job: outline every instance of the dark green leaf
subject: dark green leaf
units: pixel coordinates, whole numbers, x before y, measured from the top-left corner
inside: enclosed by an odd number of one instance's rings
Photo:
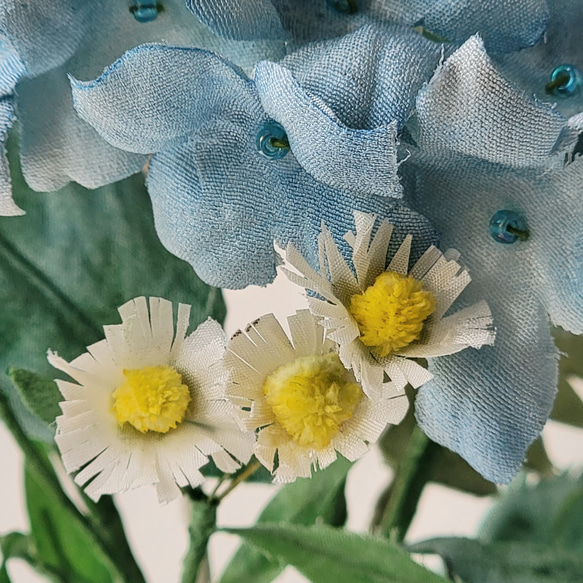
[[[205,556],[208,543],[210,537],[216,529],[216,512],[217,508],[215,504],[209,504],[205,498],[200,499],[193,499],[192,508],[191,521],[189,526],[190,544],[184,560],[184,567],[182,577],[182,583],[194,583],[197,579],[198,571]]]
[[[313,583],[337,583],[341,581],[364,583],[445,583],[444,579],[415,563],[405,551],[387,539],[376,537],[358,535],[324,525],[303,526],[288,524],[261,524],[249,529],[229,529],[228,532],[239,535],[275,559],[294,566]]]
[[[326,469],[315,473],[311,479],[298,479],[293,483],[283,487],[265,508],[258,519],[258,523],[276,523],[283,522],[306,525],[322,522],[336,526],[342,526],[346,519],[346,503],[344,492],[346,476],[352,464],[343,458],[339,458],[336,462]],[[284,567],[278,560],[268,559],[263,552],[244,542],[227,567],[221,579],[221,583],[238,583],[247,579],[253,573],[253,583],[268,583],[277,577]]]
[[[0,583],[11,583],[6,567],[6,563],[5,562],[1,565],[0,570]]]
[[[554,520],[555,544],[565,549],[573,551],[582,554],[583,552],[583,480],[578,480],[578,487],[563,499],[563,503]]]
[[[27,467],[25,473],[25,487],[27,508],[31,527],[31,535],[36,551],[36,559],[41,567],[50,572],[58,573],[61,580],[65,583],[110,583],[112,579],[104,563],[104,557],[99,554],[99,550],[62,508],[59,500],[50,489],[44,488],[42,484]]]
[[[29,535],[19,532],[13,532],[0,536],[0,549],[2,553],[3,560],[6,561],[7,559],[17,557],[22,558],[31,552],[30,551],[31,543]]]
[[[580,482],[566,473],[551,479],[544,479],[534,485],[528,484],[525,476],[521,476],[512,483],[486,518],[480,530],[479,539],[486,543],[509,541],[518,541],[549,544],[553,546],[555,539],[554,522],[567,497],[580,488]]]
[[[573,376],[583,378],[583,336],[577,336],[569,333],[559,328],[554,328],[553,333],[556,345],[563,354],[559,362],[559,376],[558,393],[551,414],[551,418],[561,422],[583,428],[583,403],[568,382],[569,378]]]
[[[52,348],[68,359],[76,357],[90,344],[103,338],[103,325],[120,322],[117,307],[136,296],[159,296],[193,305],[193,324],[199,324],[210,315],[221,322],[226,312],[220,291],[201,283],[189,265],[173,256],[161,246],[154,228],[151,206],[142,174],[92,192],[72,183],[57,193],[47,194],[33,193],[25,184],[18,170],[18,160],[14,148],[10,148],[13,185],[16,201],[28,213],[22,217],[0,217],[0,297],[2,308],[0,315],[0,372],[11,366],[31,370],[50,378],[56,375],[46,360],[47,349]],[[0,385],[5,394],[10,392],[11,383],[5,377],[0,380]],[[25,427],[29,432],[34,430],[29,422]]]
[[[0,549],[2,553],[2,562],[0,566],[0,583],[10,583],[10,578],[8,574],[6,565],[8,560],[12,558],[21,558],[32,564],[31,542],[29,536],[19,532],[12,532],[0,537]]]
[[[569,553],[533,543],[500,543],[487,545],[474,540],[459,538],[442,538],[422,542],[408,547],[411,552],[439,554],[445,562],[451,577],[457,576],[465,583],[581,583],[583,579],[583,558],[579,555]]]
[[[57,404],[63,399],[54,380],[44,377],[23,369],[18,369],[12,367],[8,369],[8,375],[19,391],[23,401],[27,405],[29,409],[48,425],[52,424],[61,412],[60,408]]]

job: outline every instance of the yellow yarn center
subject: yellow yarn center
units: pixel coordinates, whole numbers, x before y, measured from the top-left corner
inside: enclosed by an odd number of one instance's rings
[[[191,399],[189,388],[182,381],[181,375],[171,366],[157,366],[122,371],[127,381],[113,392],[114,403],[112,409],[120,425],[128,422],[139,431],[143,433],[150,431],[165,433],[182,422]]]
[[[355,408],[362,397],[361,387],[354,382],[336,354],[332,353],[327,355],[301,357],[292,362],[280,367],[266,378],[263,389],[277,421],[297,444],[317,449],[322,449],[328,446],[339,430],[342,423],[351,418]]]
[[[425,319],[435,311],[435,299],[432,294],[422,289],[422,283],[412,277],[388,271],[380,274],[373,285],[368,287],[364,292],[351,297],[349,311],[357,322],[361,334],[360,339],[366,346],[373,347],[383,356],[405,347],[419,338]]]

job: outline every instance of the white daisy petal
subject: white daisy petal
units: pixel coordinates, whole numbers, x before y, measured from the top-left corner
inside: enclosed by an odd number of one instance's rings
[[[409,259],[411,249],[412,237],[411,235],[407,235],[388,265],[387,270],[398,273],[402,275],[407,275],[408,271]]]
[[[365,279],[358,279],[362,290],[373,284],[376,278],[385,268],[389,243],[393,232],[393,227],[386,218],[379,227],[375,235],[368,251],[368,266]]]
[[[370,353],[354,342],[343,348],[351,361],[355,353],[362,360],[362,383],[369,383],[369,390],[361,390],[355,380],[360,372],[351,373],[344,368],[337,352],[338,347],[326,336],[323,328],[308,310],[303,310],[288,318],[293,341],[291,352],[284,341],[281,325],[270,315],[261,318],[232,339],[227,347],[227,355],[241,352],[240,347],[247,342],[255,345],[259,338],[252,331],[261,330],[261,339],[268,345],[286,345],[284,362],[274,362],[267,351],[255,352],[245,351],[245,360],[237,358],[224,359],[229,376],[227,396],[238,409],[238,417],[242,426],[257,431],[254,453],[258,460],[274,474],[274,482],[289,483],[299,477],[309,477],[314,469],[328,467],[336,458],[338,451],[354,460],[368,449],[368,443],[376,440],[389,421],[403,416],[403,404],[393,385],[383,386],[383,369],[374,365]],[[393,413],[388,412],[393,401],[396,407]],[[382,409],[383,418],[379,419],[377,407]],[[250,376],[247,371],[251,368],[256,374]]]
[[[495,335],[490,311],[483,302],[480,307],[463,310],[444,318],[455,300],[470,281],[469,272],[458,263],[460,255],[454,248],[443,253],[431,245],[408,272],[412,235],[406,236],[396,253],[388,259],[387,276],[377,279],[385,270],[392,227],[385,219],[370,242],[377,216],[355,211],[355,233],[348,232],[344,237],[352,247],[353,271],[343,259],[330,233],[324,224],[318,239],[321,266],[328,265],[328,281],[322,282],[324,271],[319,276],[295,250],[293,256],[294,265],[304,277],[291,278],[296,283],[326,299],[308,296],[308,308],[318,318],[328,338],[338,344],[340,357],[346,367],[350,368],[368,396],[373,397],[382,389],[385,372],[400,392],[409,383],[417,388],[433,377],[424,368],[407,358],[425,358],[448,355],[468,347],[476,348],[493,343]],[[333,289],[332,295],[321,290]],[[402,319],[409,318],[405,327]]]
[[[119,307],[122,324],[105,327],[106,339],[89,347],[89,351],[69,363],[50,351],[48,357],[51,364],[73,377],[79,384],[56,381],[65,399],[61,404],[62,415],[57,418],[57,433],[55,439],[68,472],[80,470],[75,479],[95,501],[103,494],[111,494],[146,484],[156,484],[160,501],[168,501],[180,493],[179,487],[199,485],[203,479],[199,469],[208,462],[208,454],[226,471],[232,472],[250,458],[253,445],[252,438],[241,434],[235,423],[233,406],[225,397],[226,371],[222,363],[226,342],[224,333],[218,324],[208,319],[185,341],[190,307],[180,304],[175,334],[172,304],[165,299],[139,297]],[[147,398],[156,400],[159,416],[141,412],[132,391],[152,391]],[[214,434],[215,422],[219,426]]]
[[[186,304],[179,304],[177,317],[175,338],[171,349],[170,358],[174,359],[176,355],[180,350],[188,329],[190,318],[191,306]]]
[[[324,246],[326,253],[327,266],[330,274],[330,278],[335,296],[343,302],[348,298],[355,294],[360,292],[357,280],[338,249],[330,232],[324,226],[321,236],[324,242]]]
[[[417,280],[422,280],[438,260],[442,257],[442,253],[434,246],[430,246],[414,265],[410,271],[409,274]]]

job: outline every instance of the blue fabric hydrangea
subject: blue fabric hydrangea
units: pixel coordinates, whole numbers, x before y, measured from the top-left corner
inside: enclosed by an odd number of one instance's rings
[[[476,351],[466,351],[429,363],[434,380],[420,388],[416,401],[416,414],[420,425],[431,438],[459,453],[487,478],[500,484],[510,481],[523,462],[528,445],[539,435],[550,413],[556,391],[558,355],[549,330],[549,321],[575,333],[583,333],[583,200],[580,193],[583,182],[583,160],[572,155],[582,128],[577,117],[567,119],[550,107],[520,93],[502,77],[488,57],[479,38],[472,38],[450,57],[418,95],[416,119],[409,124],[415,145],[407,146],[409,157],[401,166],[407,199],[413,207],[427,216],[441,233],[441,246],[458,248],[474,280],[460,298],[465,306],[484,298],[491,307],[497,331],[495,345]]]
[[[194,0],[186,0],[188,6],[197,17],[220,35],[233,39],[283,39],[296,46],[312,41],[330,38],[346,34],[365,24],[399,23],[414,27],[422,27],[432,36],[439,35],[450,42],[462,44],[472,34],[481,33],[489,50],[504,53],[516,51],[536,43],[543,35],[549,11],[545,0],[442,0]]]
[[[578,0],[554,0],[550,5],[550,14],[543,40],[532,47],[511,55],[497,55],[495,59],[505,77],[530,95],[534,95],[540,100],[555,104],[558,111],[567,116],[572,116],[583,111],[583,45],[582,40],[583,20],[583,3]],[[548,85],[554,76],[563,71],[565,66],[576,69],[570,83],[560,84],[554,87]]]
[[[354,210],[378,213],[396,225],[395,246],[408,231],[414,235],[416,255],[436,239],[427,221],[395,200],[403,195],[397,176],[397,132],[409,114],[418,88],[430,77],[440,58],[440,47],[411,32],[397,28],[391,36],[370,26],[339,40],[321,43],[280,63],[260,62],[252,81],[242,71],[213,54],[200,50],[148,45],[129,51],[94,82],[73,82],[73,96],[79,114],[114,146],[138,153],[155,153],[149,164],[148,188],[152,199],[158,235],[170,251],[189,262],[206,282],[222,287],[241,288],[251,284],[265,285],[274,279],[276,262],[273,240],[284,247],[290,240],[313,264],[317,264],[316,238],[323,220],[339,238],[352,227]],[[277,137],[284,141],[272,151],[262,145]],[[318,62],[318,76],[311,75],[313,63]],[[348,244],[338,241],[348,254]]]
[[[182,0],[164,0],[160,3],[151,3],[148,14],[144,13],[146,2],[130,4],[119,0],[107,0],[97,3],[91,0],[5,0],[0,5],[0,32],[3,42],[0,52],[0,91],[14,96],[16,114],[20,124],[20,152],[24,176],[31,187],[41,191],[58,189],[73,180],[89,188],[94,188],[120,179],[139,171],[147,160],[146,156],[114,148],[76,115],[73,107],[67,73],[87,78],[95,76],[126,50],[145,42],[160,41],[199,46],[222,53],[249,70],[259,58],[278,58],[286,54],[283,42],[253,42],[233,43],[217,37],[188,12]],[[0,214],[22,214],[12,200],[5,158],[0,165]],[[7,116],[1,115],[0,138],[5,138],[10,126]]]

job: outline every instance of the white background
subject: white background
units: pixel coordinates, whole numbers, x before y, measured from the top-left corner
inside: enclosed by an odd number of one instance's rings
[[[158,504],[153,487],[145,487],[115,497],[125,522],[129,540],[149,583],[177,583],[180,579],[181,561],[187,547],[188,504],[180,499],[163,507]],[[472,535],[492,503],[492,499],[475,497],[431,484],[426,487],[408,536],[411,541],[439,535]],[[251,287],[239,292],[225,292],[229,309],[226,325],[228,335],[265,313],[273,312],[283,323],[285,316],[305,306],[305,301],[295,287],[279,276],[274,283],[266,288]],[[350,472],[347,485],[349,512],[348,529],[364,532],[369,524],[376,499],[390,481],[391,473],[384,465],[378,452],[374,449],[363,457]],[[0,425],[0,535],[15,530],[26,531],[28,527],[22,494],[22,456],[4,426]],[[219,526],[251,526],[268,500],[277,492],[277,487],[263,484],[243,484],[227,497],[219,509]],[[549,421],[543,433],[546,446],[552,461],[560,469],[579,469],[583,467],[583,431]],[[209,551],[214,582],[238,545],[237,537],[220,533],[212,536]],[[45,581],[20,561],[11,559],[8,569],[14,583],[39,583]],[[289,568],[278,579],[278,583],[295,583],[305,581],[293,568]],[[214,484],[210,480],[205,488],[211,489]],[[583,395],[582,387],[576,385],[579,394]]]

